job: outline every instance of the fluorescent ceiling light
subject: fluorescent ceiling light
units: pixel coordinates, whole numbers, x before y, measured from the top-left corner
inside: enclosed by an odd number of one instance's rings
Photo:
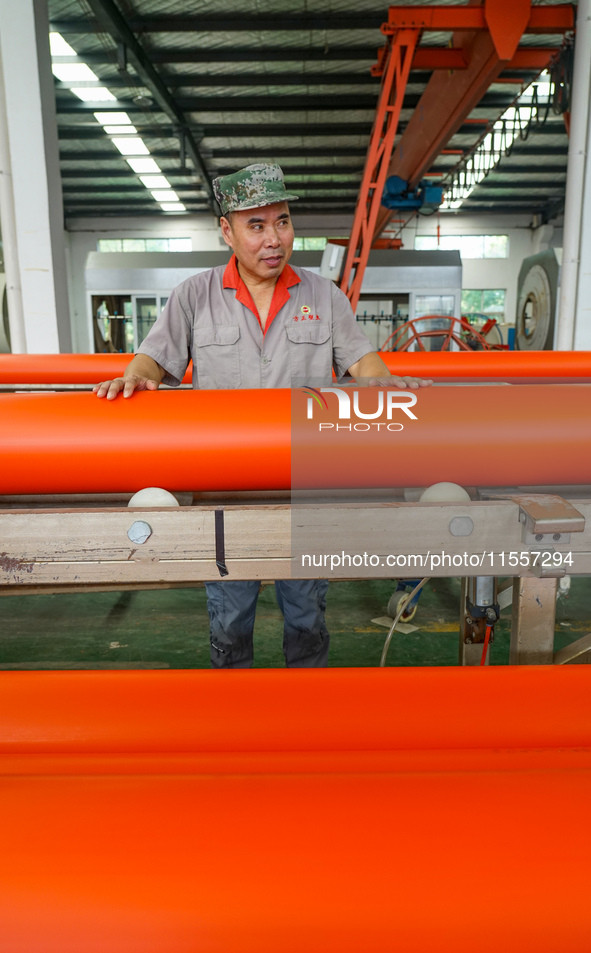
[[[178,202],[173,202],[169,203],[160,203],[162,210],[167,211],[186,211],[185,207],[182,203]]]
[[[110,139],[122,155],[150,155],[149,150],[141,138],[137,137],[120,137]]]
[[[64,39],[59,32],[50,32],[49,36],[50,44],[50,51],[52,56],[69,56],[76,55],[75,51]]]
[[[131,124],[131,120],[126,112],[95,112],[94,115],[97,121],[102,125],[126,125]]]
[[[155,161],[151,158],[139,158],[127,158],[126,160],[134,172],[138,174],[143,173],[160,173],[161,170]]]
[[[151,176],[143,175],[140,178],[144,186],[149,189],[170,189],[171,187],[166,177],[162,175],[155,175]]]
[[[104,126],[104,132],[108,135],[114,136],[129,135],[137,135],[137,128],[131,125],[129,126]]]
[[[116,97],[105,87],[73,87],[70,91],[79,98],[84,101],[92,102],[107,101],[116,101]]]
[[[97,75],[84,63],[52,63],[52,72],[60,81],[67,82],[94,82],[98,81]]]
[[[170,189],[165,191],[162,190],[152,191],[152,194],[155,200],[160,203],[176,202],[180,201],[177,194],[174,190]]]

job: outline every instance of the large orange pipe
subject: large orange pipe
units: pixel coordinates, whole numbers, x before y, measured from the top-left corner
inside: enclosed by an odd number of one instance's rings
[[[591,416],[591,384],[464,387],[434,386],[416,391],[415,421],[399,410],[393,410],[393,432],[370,423],[336,419],[336,396],[328,395],[330,413],[314,404],[314,420],[305,418],[309,399],[302,390],[144,392],[110,402],[85,393],[5,394],[0,399],[0,494],[106,492],[133,491],[149,485],[175,490],[287,489],[293,481],[295,487],[373,487],[422,486],[446,480],[467,486],[581,484],[591,482],[591,442],[588,435]],[[378,388],[361,389],[359,408],[369,414],[378,406]],[[320,422],[337,421],[321,431]]]
[[[216,672],[13,672],[0,674],[0,801],[3,817],[0,911],[3,950],[33,953],[68,950],[158,953],[350,953],[407,950],[417,953],[580,952],[588,949],[591,921],[588,899],[589,824],[554,823],[591,799],[591,737],[590,674],[587,667],[503,668]]]
[[[455,378],[515,379],[524,378],[576,378],[591,379],[591,351],[494,351],[490,352],[379,352],[393,373],[430,378],[448,377]],[[70,384],[77,383],[94,384],[100,381],[122,376],[133,354],[60,354],[56,355],[0,355],[0,384]],[[185,383],[191,382],[191,367],[183,378]]]
[[[1,354],[0,359],[0,384],[94,384],[122,376],[134,354],[34,354],[30,355],[12,354]],[[184,377],[184,383],[191,383],[191,366]]]
[[[484,379],[495,380],[560,378],[565,380],[574,378],[591,379],[591,351],[496,351],[480,352],[468,351],[446,352],[379,352],[392,373],[428,378]]]

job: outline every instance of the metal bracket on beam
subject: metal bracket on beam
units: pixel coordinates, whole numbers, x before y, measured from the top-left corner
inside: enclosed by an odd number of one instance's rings
[[[536,495],[515,495],[510,498],[519,505],[519,520],[523,524],[522,539],[526,544],[555,543],[567,544],[570,540],[570,533],[583,532],[585,528],[585,518],[571,503],[556,495],[534,494]]]

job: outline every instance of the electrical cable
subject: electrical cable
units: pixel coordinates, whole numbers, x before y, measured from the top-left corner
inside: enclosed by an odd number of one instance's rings
[[[480,667],[485,665],[487,651],[489,644],[492,626],[487,624],[485,632],[485,638],[480,663]]]
[[[413,598],[422,588],[429,579],[431,577],[424,577],[411,592],[406,600],[402,600],[385,641],[380,661],[380,667],[384,667],[389,647],[395,628],[404,612],[407,605],[411,602]]]
[[[569,111],[571,93],[574,51],[572,39],[567,38],[554,61],[549,68],[550,80],[548,97],[544,103],[539,103],[537,82],[530,83],[531,91],[531,104],[520,103],[523,92],[518,95],[512,103],[513,119],[501,118],[486,131],[478,142],[445,177],[450,183],[445,192],[455,198],[458,191],[476,187],[500,161],[503,156],[508,157],[512,154],[515,141],[525,142],[533,130],[539,130],[546,124],[551,108],[554,114],[561,114]],[[491,152],[496,158],[481,177],[477,168],[477,162],[487,138],[491,139]],[[529,108],[529,115],[526,119],[521,113]]]

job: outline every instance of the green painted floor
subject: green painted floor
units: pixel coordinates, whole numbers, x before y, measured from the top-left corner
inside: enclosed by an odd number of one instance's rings
[[[89,668],[209,668],[207,608],[204,588],[148,591],[21,596],[8,596],[1,599],[0,669]],[[337,667],[378,666],[387,630],[370,621],[385,614],[395,585],[392,581],[331,582],[328,598],[327,623],[332,636],[330,664]],[[456,665],[458,656],[459,579],[433,579],[425,586],[413,624],[418,630],[410,634],[394,633],[387,664],[397,666]],[[573,578],[569,594],[557,601],[556,650],[591,631],[591,578]],[[270,585],[260,594],[255,631],[255,667],[282,667],[282,618],[274,598],[274,588]],[[491,664],[508,664],[510,611],[506,608],[497,627],[491,655]]]

